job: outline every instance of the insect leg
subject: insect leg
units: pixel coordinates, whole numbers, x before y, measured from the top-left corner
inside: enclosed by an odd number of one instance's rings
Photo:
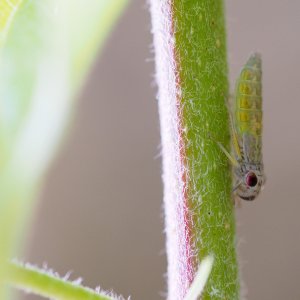
[[[242,180],[237,181],[235,183],[232,191],[234,194],[233,197],[233,203],[235,207],[240,208],[241,206],[241,201],[240,197],[236,196],[238,195],[233,192],[235,192],[238,188],[242,182]]]
[[[235,195],[233,199],[233,203],[236,208],[241,208],[242,206],[241,198],[236,195]]]
[[[240,181],[237,181],[234,185],[232,192],[235,192],[238,188],[242,182],[242,180],[238,180]]]

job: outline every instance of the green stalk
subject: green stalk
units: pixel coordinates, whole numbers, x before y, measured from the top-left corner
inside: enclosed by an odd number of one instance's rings
[[[215,258],[213,269],[201,299],[239,299],[239,285],[235,243],[235,228],[234,207],[231,194],[232,185],[230,163],[215,141],[219,141],[228,150],[230,137],[228,113],[226,103],[228,96],[228,89],[224,5],[222,0],[151,0],[151,8],[156,58],[157,79],[159,87],[159,104],[163,153],[163,175],[165,190],[164,194],[168,265],[168,300],[183,299],[193,279],[201,260],[209,254]]]

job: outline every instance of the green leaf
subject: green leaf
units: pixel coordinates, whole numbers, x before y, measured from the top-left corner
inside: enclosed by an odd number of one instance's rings
[[[81,279],[72,282],[67,280],[68,275],[64,278],[59,277],[56,273],[50,270],[43,270],[28,264],[22,264],[14,262],[7,266],[8,271],[7,282],[18,288],[34,294],[52,299],[63,300],[82,300],[86,299],[91,300],[112,300],[117,298],[110,295],[112,293],[107,293],[103,291],[93,290],[80,285]]]

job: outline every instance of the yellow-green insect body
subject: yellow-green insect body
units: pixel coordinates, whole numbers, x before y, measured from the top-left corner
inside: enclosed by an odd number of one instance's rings
[[[245,200],[254,200],[259,193],[265,181],[262,157],[262,77],[261,58],[259,54],[253,54],[242,69],[239,78],[237,79],[236,86],[233,123],[232,130],[232,135],[235,154],[234,165],[234,171],[237,181],[234,188],[235,193],[241,198]]]

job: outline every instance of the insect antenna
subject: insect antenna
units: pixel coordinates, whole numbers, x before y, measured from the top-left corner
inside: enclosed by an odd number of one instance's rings
[[[239,162],[237,161],[235,157],[232,156],[222,144],[222,143],[218,141],[214,138],[212,136],[210,132],[208,134],[211,140],[212,140],[218,145],[220,149],[226,156],[235,167],[239,166]]]

